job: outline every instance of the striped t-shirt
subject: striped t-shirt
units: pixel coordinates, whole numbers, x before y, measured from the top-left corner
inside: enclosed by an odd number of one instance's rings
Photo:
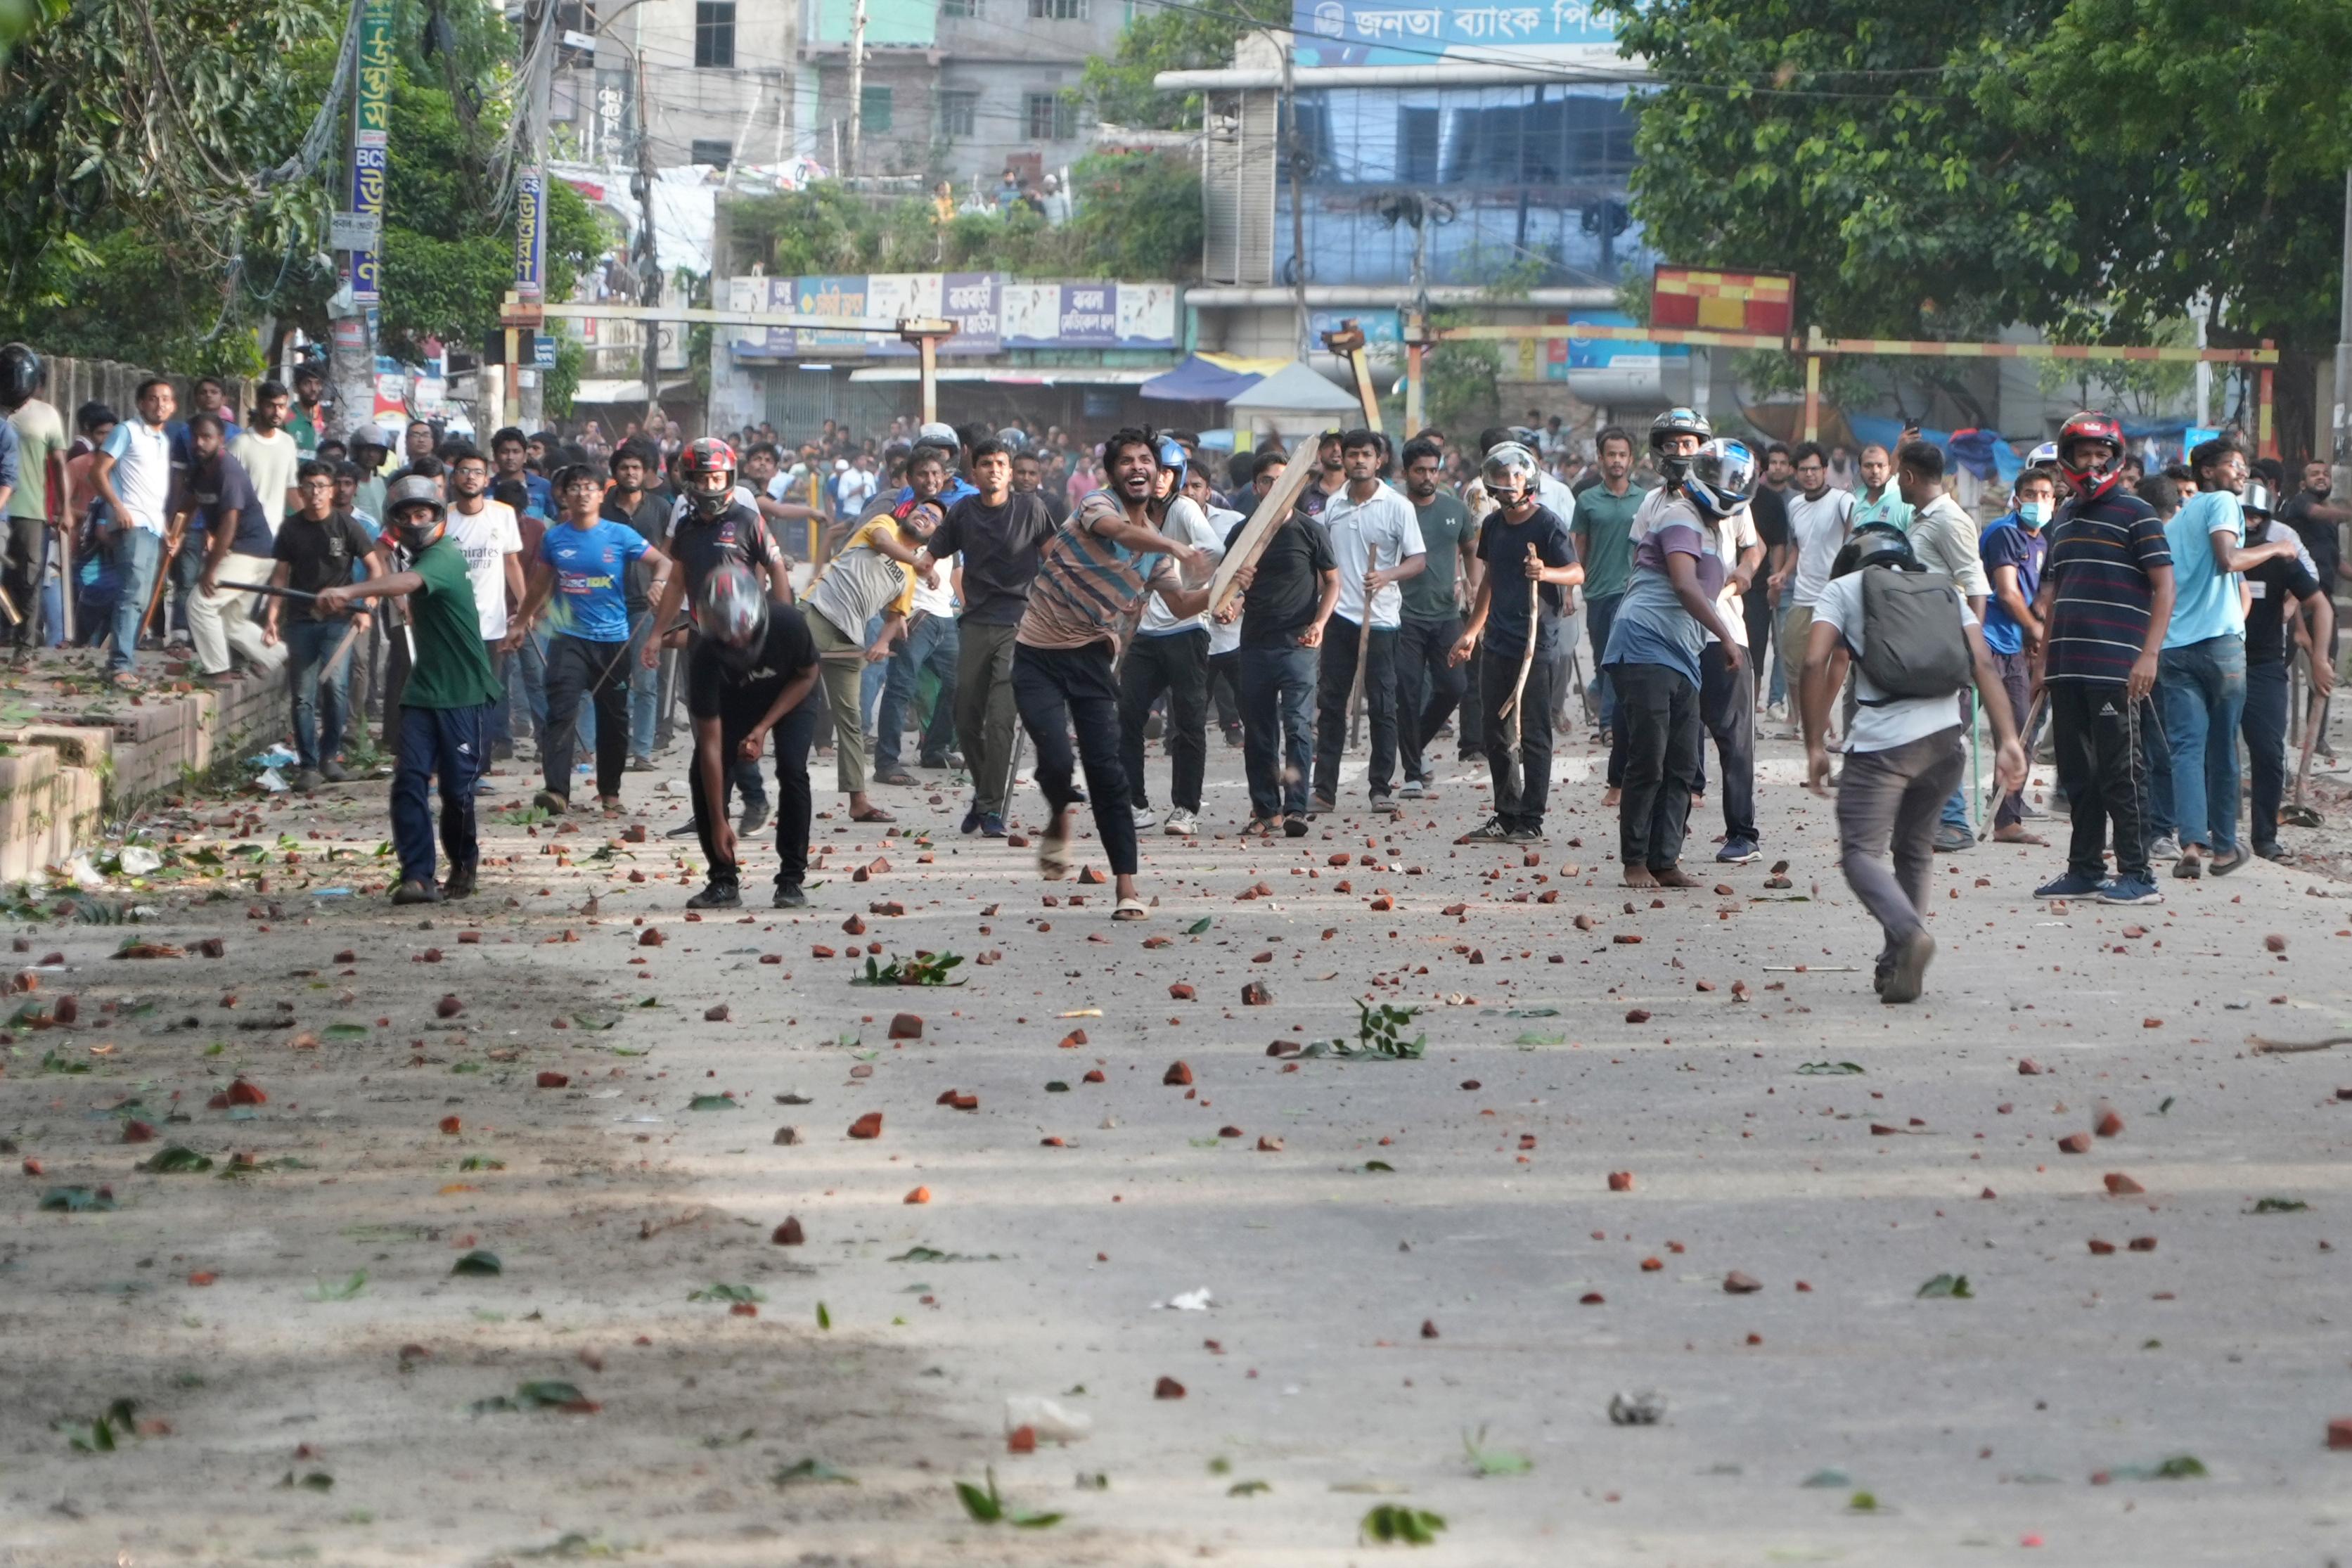
[[[1044,544],[1015,642],[1040,648],[1075,648],[1107,640],[1117,647],[1122,619],[1133,612],[1145,591],[1181,589],[1184,585],[1173,558],[1166,553],[1137,552],[1098,535],[1097,526],[1125,521],[1126,511],[1116,497],[1102,490],[1087,495],[1069,517]]]
[[[2147,504],[2119,486],[2089,503],[2071,503],[2058,515],[2042,573],[2054,584],[2054,603],[2048,628],[2046,680],[2095,680],[2124,684],[2146,638],[2152,608],[2151,571],[2173,563],[2164,529]]]

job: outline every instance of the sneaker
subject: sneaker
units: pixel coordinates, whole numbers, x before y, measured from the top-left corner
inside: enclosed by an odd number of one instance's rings
[[[1941,853],[1957,853],[1972,848],[1976,842],[1973,833],[1965,827],[1950,824],[1940,824],[1933,840],[1933,850]]]
[[[442,896],[447,900],[464,899],[473,896],[477,886],[478,866],[470,864],[462,868],[453,868],[442,885]]]
[[[1294,838],[1305,837],[1310,830],[1308,818],[1303,815],[1294,813],[1286,816],[1283,821],[1283,829],[1286,837]]]
[[[1498,844],[1509,841],[1509,829],[1499,817],[1491,817],[1483,824],[1458,837],[1454,842],[1459,845]]]
[[[2150,842],[2147,857],[2151,862],[2173,860],[2178,860],[2180,855],[2180,847],[2176,837],[2171,834],[2167,834]]]
[[[667,831],[665,837],[671,839],[690,839],[698,837],[698,829],[693,821],[690,819]]]
[[[1244,732],[1239,725],[1225,728],[1223,731],[1225,744],[1230,748],[1239,749],[1244,744]]]
[[[1307,814],[1311,816],[1336,813],[1336,801],[1332,796],[1318,794],[1310,796]]]
[[[401,882],[392,896],[392,902],[396,905],[433,904],[442,901],[442,895],[438,888],[429,883],[411,879]]]
[[[983,818],[983,815],[976,800],[969,808],[960,826],[960,832],[965,836],[970,836],[980,830]]]
[[[799,883],[782,883],[778,885],[772,901],[772,907],[780,909],[793,909],[806,907],[809,901],[807,894]]]
[[[687,901],[686,907],[690,910],[729,909],[740,907],[741,900],[738,883],[713,880]]]
[[[1715,857],[1717,862],[1725,864],[1745,864],[1752,861],[1760,857],[1759,847],[1750,840],[1736,837],[1727,839]]]
[[[1369,809],[1377,814],[1398,815],[1402,809],[1390,794],[1374,794],[1369,797]]]
[[[1406,779],[1400,786],[1397,792],[1397,798],[1403,800],[1421,800],[1424,795],[1424,785],[1422,781],[1415,779]]]
[[[569,811],[568,798],[551,790],[542,789],[534,795],[532,804],[534,807],[545,812],[550,816],[562,816]]]
[[[1160,819],[1157,814],[1147,805],[1137,805],[1130,807],[1130,819],[1138,832],[1148,832],[1159,827]]]
[[[305,768],[299,771],[291,782],[292,788],[297,793],[307,795],[315,792],[324,781],[320,773],[315,769]]]
[[[1198,831],[1197,813],[1179,807],[1171,811],[1161,829],[1165,836],[1188,837],[1195,836]]]
[[[319,771],[321,778],[327,783],[339,784],[349,782],[352,775],[340,763],[331,759],[323,763]]]
[[[1925,972],[1935,952],[1935,941],[1925,930],[1916,932],[1895,951],[1877,987],[1882,1002],[1890,1005],[1906,1004],[1916,1000],[1923,991]]]
[[[991,813],[982,815],[980,830],[982,837],[994,838],[1003,838],[1007,833],[1006,826],[1001,815]]]
[[[1516,844],[1541,844],[1547,841],[1541,827],[1527,825],[1522,825],[1507,829],[1506,841]]]
[[[2099,889],[2099,902],[2118,905],[2151,905],[2163,903],[2163,895],[2152,881],[2117,875]]]
[[[625,771],[632,773],[648,773],[654,771],[655,765],[651,758],[645,755],[631,755],[625,763]]]
[[[2105,885],[2100,879],[2070,870],[2060,877],[2035,889],[2032,896],[2039,900],[2088,898],[2101,894]]]
[[[739,837],[747,837],[759,832],[770,819],[771,805],[765,798],[745,801],[737,829]]]

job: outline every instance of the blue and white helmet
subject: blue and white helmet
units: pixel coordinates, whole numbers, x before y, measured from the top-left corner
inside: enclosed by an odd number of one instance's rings
[[[2056,466],[2059,455],[2056,442],[2044,442],[2034,448],[2027,459],[2028,466]]]
[[[1704,514],[1713,519],[1729,515],[1748,505],[1757,488],[1759,466],[1753,453],[1744,443],[1728,437],[1707,440],[1688,458],[1680,483],[1681,492]]]

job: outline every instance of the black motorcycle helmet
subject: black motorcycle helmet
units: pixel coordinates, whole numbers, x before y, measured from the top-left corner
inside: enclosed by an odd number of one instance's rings
[[[1833,559],[1830,575],[1832,581],[1870,565],[1883,565],[1907,572],[1925,571],[1906,534],[1885,524],[1871,522],[1856,530]]]
[[[0,406],[12,410],[20,406],[34,396],[41,385],[44,374],[44,364],[36,351],[22,342],[10,342],[0,346]]]

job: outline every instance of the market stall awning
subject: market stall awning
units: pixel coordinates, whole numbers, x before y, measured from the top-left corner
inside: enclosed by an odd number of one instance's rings
[[[1361,406],[1356,396],[1339,388],[1302,362],[1293,360],[1248,390],[1227,399],[1228,408],[1235,412],[1256,413],[1359,414]]]
[[[1143,383],[1140,391],[1144,398],[1167,401],[1223,403],[1257,385],[1268,374],[1286,363],[1277,360],[1252,360],[1235,356],[1193,353],[1171,369]]]
[[[1025,366],[1018,367],[942,367],[935,373],[939,384],[972,383],[1003,385],[1141,385],[1161,373],[1148,367],[1123,368],[1093,366]],[[855,383],[915,383],[920,380],[919,366],[888,365],[855,369],[848,378]]]

